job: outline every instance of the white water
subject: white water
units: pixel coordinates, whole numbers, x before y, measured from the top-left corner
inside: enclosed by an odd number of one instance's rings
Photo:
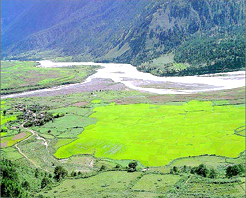
[[[185,94],[212,91],[230,89],[241,87],[245,86],[245,71],[230,72],[224,73],[203,75],[199,76],[193,76],[171,77],[158,77],[148,73],[144,73],[139,71],[133,66],[129,64],[104,63],[82,62],[66,62],[54,63],[50,61],[39,61],[41,67],[64,67],[76,65],[96,65],[104,67],[100,69],[95,74],[91,76],[86,79],[85,83],[91,81],[96,78],[110,78],[115,82],[119,82],[124,84],[125,86],[135,90],[144,91],[157,94]],[[170,83],[193,85],[200,85],[204,88],[191,90],[186,90],[182,87],[178,89],[173,90],[172,88],[164,89],[150,88],[146,88],[140,87],[136,85],[136,79],[137,81],[141,80],[145,82],[151,82],[151,84],[163,82],[166,83]]]
[[[39,61],[40,65],[38,67],[48,68],[53,67],[64,67],[84,65],[92,65],[103,66],[96,73],[88,77],[83,83],[87,83],[96,79],[100,78],[107,79],[111,79],[115,82],[123,83],[127,87],[135,90],[153,93],[156,94],[187,94],[211,91],[223,90],[236,88],[245,86],[245,71],[228,72],[226,73],[212,74],[197,76],[168,77],[158,77],[148,73],[144,73],[139,71],[133,66],[129,64],[105,63],[81,62],[52,62],[47,60],[45,61]],[[64,88],[68,88],[74,85],[65,85],[61,86],[33,91],[29,91],[21,93],[5,95],[0,98],[7,98],[24,96],[35,93],[50,92],[63,89]],[[161,84],[159,83],[165,84],[166,89],[161,89],[155,88],[155,85]],[[136,85],[140,82],[149,84],[149,87],[147,88]],[[176,85],[174,90],[173,85]],[[172,86],[169,86],[171,82]],[[187,86],[190,89],[186,89]]]

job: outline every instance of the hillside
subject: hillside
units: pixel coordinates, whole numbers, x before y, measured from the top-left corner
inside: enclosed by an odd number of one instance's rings
[[[245,2],[241,0],[188,0],[181,0],[177,1],[167,0],[156,1],[152,0],[108,0],[84,1],[80,0],[74,1],[67,0],[55,1],[46,0],[42,1],[25,0],[22,9],[17,9],[21,1],[3,0],[2,4],[3,10],[11,10],[12,17],[7,17],[7,11],[3,12],[2,37],[2,58],[7,59],[34,59],[63,57],[63,60],[84,61],[117,62],[131,63],[143,71],[150,72],[156,75],[181,75],[205,73],[236,70],[244,67],[245,61],[244,49],[245,45],[245,19],[244,12]],[[171,53],[174,58],[170,61],[159,61],[157,65],[152,63],[157,59],[166,55]],[[222,54],[222,57],[212,56],[213,49]],[[199,52],[187,54],[187,49]],[[222,40],[223,45],[216,43],[218,38]],[[221,65],[227,62],[226,66],[221,69]],[[197,54],[201,55],[197,59]],[[237,50],[241,52],[236,54]]]

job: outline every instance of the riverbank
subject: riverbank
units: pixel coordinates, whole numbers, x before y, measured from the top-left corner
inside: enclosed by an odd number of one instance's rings
[[[105,90],[120,90],[128,88],[135,90],[156,94],[194,94],[198,93],[232,89],[245,86],[245,71],[241,71],[195,76],[169,77],[160,77],[138,71],[135,67],[129,64],[104,63],[82,62],[62,62],[42,61],[38,61],[39,65],[37,67],[44,69],[59,68],[69,68],[76,66],[77,69],[81,66],[93,66],[102,67],[93,74],[85,78],[84,82],[59,86],[50,88],[7,95],[2,96],[2,98],[22,97],[31,96],[66,94],[80,92],[85,92]]]

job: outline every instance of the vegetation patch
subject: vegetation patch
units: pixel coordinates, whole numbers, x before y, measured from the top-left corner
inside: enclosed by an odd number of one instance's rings
[[[79,139],[59,148],[54,155],[59,158],[66,158],[72,155],[79,154],[92,154],[98,157],[105,157],[115,159],[132,159],[140,161],[143,165],[152,166],[164,165],[175,159],[180,157],[195,156],[205,154],[213,154],[231,157],[235,157],[244,150],[245,145],[244,138],[234,134],[234,129],[244,124],[245,117],[244,113],[245,107],[229,105],[215,106],[210,102],[191,101],[180,106],[168,105],[134,104],[130,105],[117,105],[113,104],[106,106],[96,107],[93,114],[89,117],[97,119],[97,123],[86,127],[84,132],[78,136]]]
[[[62,68],[45,68],[37,67],[37,62],[30,62],[8,61],[2,61],[1,68],[2,72],[1,87],[1,94],[7,94],[21,92],[29,90],[33,90],[46,88],[60,85],[80,82],[90,75],[92,75],[96,70],[99,66],[77,66]]]
[[[141,173],[137,172],[133,173],[119,172],[113,171],[115,172],[104,172],[95,176],[90,177],[86,179],[70,179],[66,180],[56,187],[44,194],[45,196],[54,197],[54,196],[59,197],[71,197],[71,193],[74,197],[103,197],[107,195],[112,195],[109,197],[122,197],[124,194],[131,181],[134,181]],[[114,194],[116,196],[111,196]]]
[[[13,145],[25,139],[32,134],[28,132],[22,132],[22,133],[12,136],[5,137],[1,138],[1,147],[8,147]]]
[[[244,197],[245,193],[245,188],[242,186],[245,186],[245,182],[241,182],[241,180],[234,180],[234,182],[231,180],[223,180],[201,179],[203,178],[197,176],[193,176],[186,185],[178,185],[181,187],[174,193],[180,197],[222,197],[226,195],[230,195],[232,197]]]
[[[173,175],[169,174],[165,175],[153,174],[146,174],[148,175],[144,175],[134,186],[133,190],[140,191],[149,191],[156,192],[165,193],[177,182],[181,179],[181,176],[177,175]]]
[[[80,134],[83,130],[83,118],[76,116],[68,115],[60,118],[58,118],[53,122],[48,123],[44,125],[45,126],[41,128],[39,127],[33,127],[33,129],[42,134],[43,134],[47,133],[57,137],[64,138],[76,138],[78,134]],[[71,123],[68,122],[72,121],[71,122]]]
[[[18,150],[13,147],[9,147],[5,148],[1,148],[1,153],[2,157],[7,159],[12,160],[14,161],[22,158],[23,157],[18,151]]]
[[[62,146],[67,144],[75,140],[73,139],[58,139],[57,142],[54,147],[57,149]]]

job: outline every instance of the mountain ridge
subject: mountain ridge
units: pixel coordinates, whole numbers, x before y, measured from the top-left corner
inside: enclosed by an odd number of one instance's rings
[[[39,59],[47,57],[70,57],[69,59],[73,61],[119,62],[130,63],[136,66],[140,66],[147,63],[151,65],[151,61],[163,55],[174,52],[185,42],[190,39],[196,38],[196,34],[211,36],[208,34],[220,34],[219,31],[226,31],[231,34],[230,29],[237,27],[241,27],[240,33],[245,30],[245,21],[244,10],[245,2],[242,0],[231,1],[217,0],[181,0],[177,1],[165,0],[156,1],[152,0],[132,0],[128,1],[124,0],[96,0],[78,1],[63,0],[58,2],[46,0],[42,1],[37,0],[25,15],[20,18],[17,24],[11,26],[10,30],[3,31],[2,38],[2,56],[7,59],[13,58],[24,59]],[[23,34],[23,25],[28,30]],[[165,63],[161,66],[165,68]],[[19,31],[21,35],[17,35]],[[7,0],[2,1],[6,3]]]

